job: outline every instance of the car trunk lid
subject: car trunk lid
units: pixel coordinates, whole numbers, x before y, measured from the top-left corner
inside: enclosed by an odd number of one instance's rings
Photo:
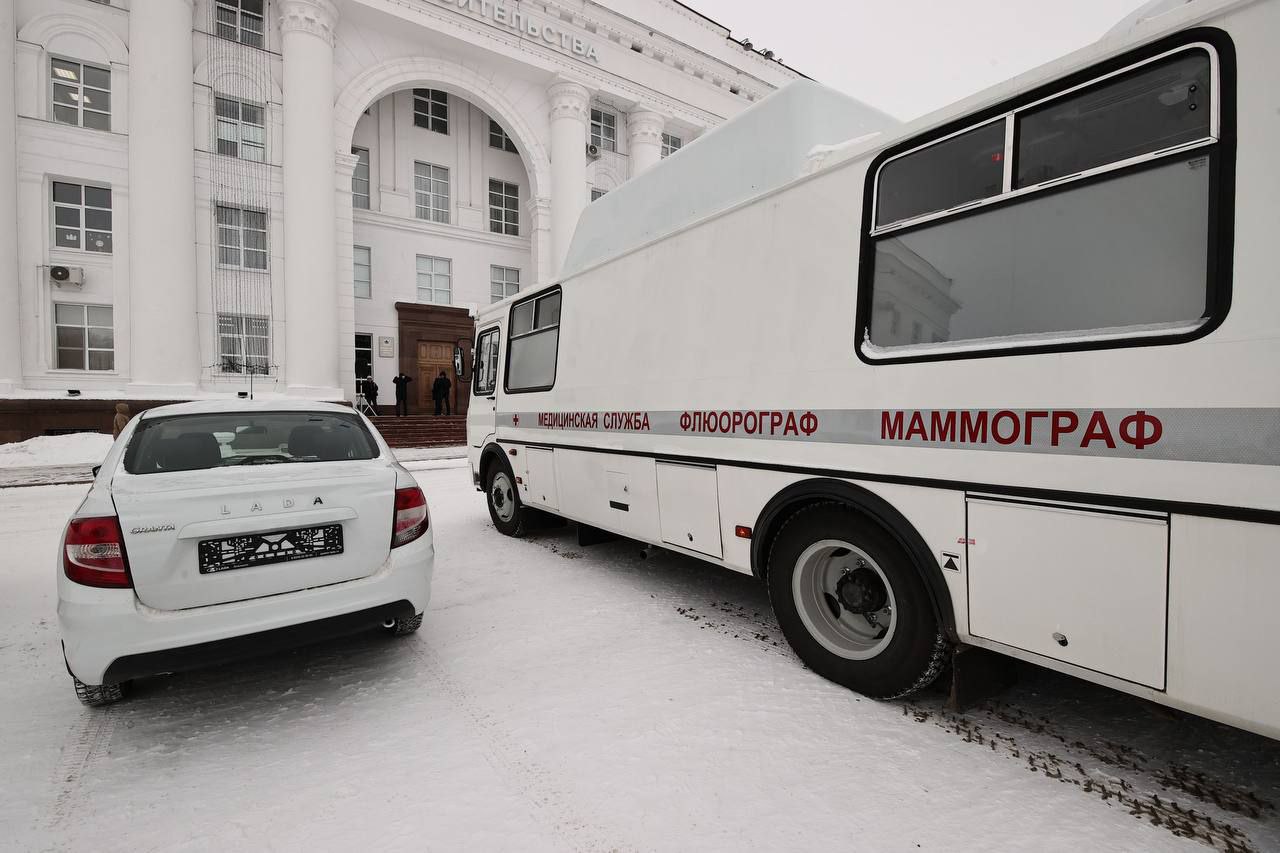
[[[263,597],[357,579],[372,574],[386,561],[390,547],[396,472],[385,458],[295,464],[259,465],[135,475],[120,471],[111,483],[136,593],[141,603],[159,610],[177,610]],[[317,532],[289,536],[280,534],[301,529]],[[206,553],[202,572],[201,547]]]

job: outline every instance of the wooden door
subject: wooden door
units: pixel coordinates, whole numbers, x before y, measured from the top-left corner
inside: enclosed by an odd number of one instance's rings
[[[453,364],[454,344],[450,342],[418,341],[418,360],[417,391],[418,411],[425,413],[435,413],[431,392],[432,385],[442,370],[452,383],[449,398],[451,412],[456,412],[457,382],[453,374]]]

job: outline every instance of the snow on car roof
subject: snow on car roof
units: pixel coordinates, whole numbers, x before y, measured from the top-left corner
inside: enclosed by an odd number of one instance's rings
[[[273,398],[265,400],[212,400],[194,401],[162,406],[149,409],[140,414],[143,419],[189,414],[202,414],[232,412],[247,412],[308,411],[342,413],[353,413],[353,408],[341,404],[300,399]]]

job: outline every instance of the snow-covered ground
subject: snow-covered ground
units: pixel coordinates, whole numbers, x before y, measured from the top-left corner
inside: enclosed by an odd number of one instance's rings
[[[75,433],[65,435],[41,436],[20,442],[0,444],[0,468],[9,468],[43,466],[92,465],[100,463],[105,457],[113,442],[111,434],[95,433]]]
[[[889,704],[866,700],[810,674],[787,649],[770,614],[765,590],[752,579],[665,552],[646,560],[626,541],[581,549],[568,529],[511,541],[495,533],[464,466],[430,461],[414,465],[431,504],[438,555],[435,594],[421,633],[401,641],[379,636],[341,640],[260,661],[141,682],[127,702],[101,711],[77,705],[58,651],[53,577],[59,532],[85,487],[0,488],[0,678],[0,848],[16,850],[134,850],[747,851],[1029,851],[1280,850],[1280,744],[1031,668],[1017,687],[965,714],[946,712],[940,694]]]

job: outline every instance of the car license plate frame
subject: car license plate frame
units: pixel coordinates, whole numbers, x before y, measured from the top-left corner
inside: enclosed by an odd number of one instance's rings
[[[341,555],[344,551],[342,524],[327,524],[311,527],[240,535],[200,541],[198,545],[198,565],[200,574],[210,574],[251,567],[278,564],[326,556]]]

